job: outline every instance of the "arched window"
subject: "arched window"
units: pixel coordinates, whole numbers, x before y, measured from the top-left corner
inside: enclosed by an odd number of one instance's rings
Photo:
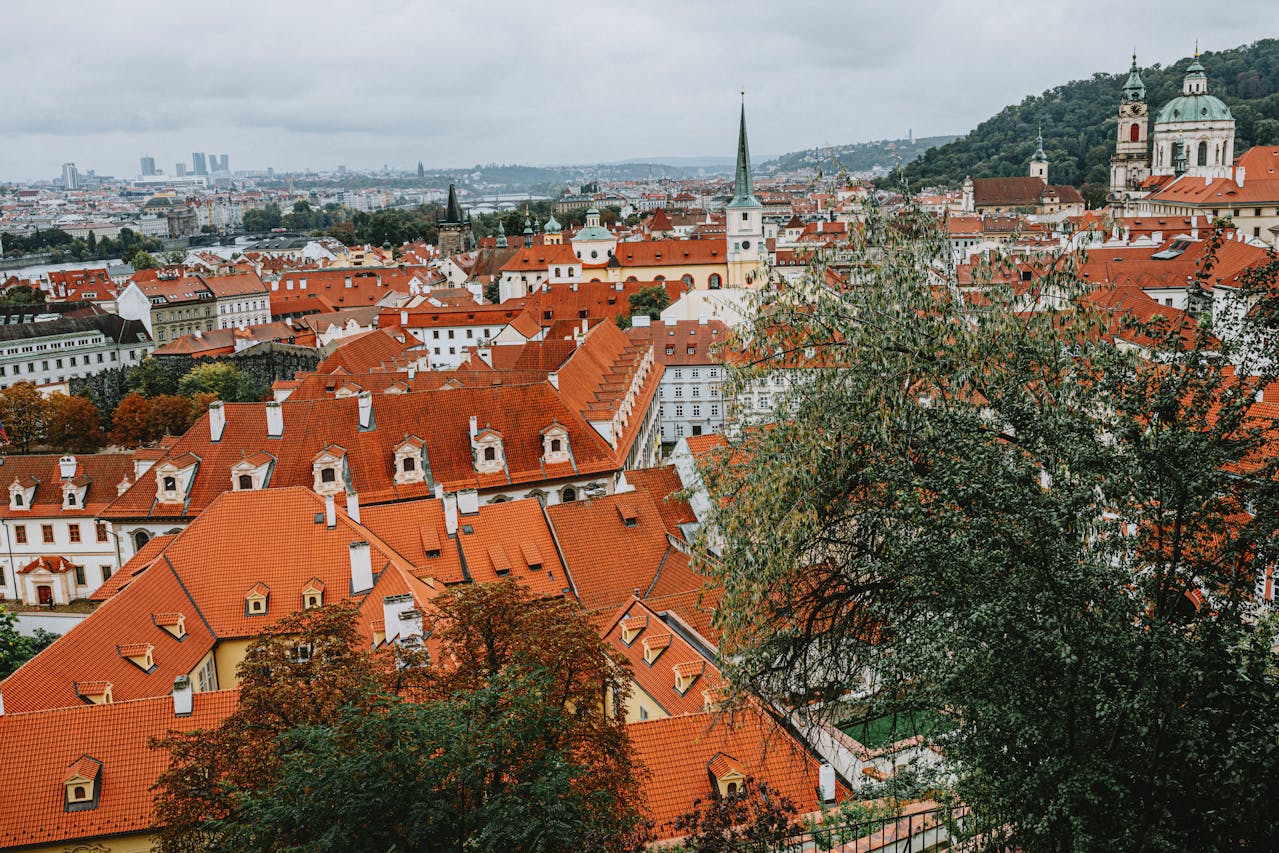
[[[238,488],[241,490],[251,490],[253,487],[253,483],[251,475],[247,474],[242,474],[238,476]]]
[[[564,503],[576,501],[576,490],[572,487],[565,487],[561,493],[561,499]]]
[[[135,550],[141,550],[147,543],[151,537],[147,531],[143,530],[138,530],[133,535],[133,539]]]
[[[76,496],[74,492],[68,492],[66,498],[67,506],[72,507],[76,506]]]
[[[484,447],[483,457],[485,461],[496,461],[496,452],[495,447]]]
[[[722,279],[720,275],[716,273],[712,273],[709,277],[708,282],[710,289],[720,289],[722,285]]]
[[[638,276],[632,275],[626,278],[626,283],[634,282],[638,282]]]
[[[14,492],[13,502],[16,507],[20,507],[24,506],[24,495],[20,492]]]
[[[1205,166],[1208,164],[1208,146],[1206,141],[1200,141],[1198,148],[1198,165]]]
[[[404,472],[412,472],[416,470],[416,462],[414,458],[410,457],[404,457],[402,467]]]
[[[1138,142],[1140,135],[1140,127],[1138,123],[1134,123],[1130,126],[1129,137],[1131,142]]]
[[[87,799],[86,789],[82,786],[75,786],[73,790],[73,799],[77,801]]]
[[[560,267],[556,267],[555,270],[555,275],[557,278],[561,277],[562,273],[562,268]]]
[[[735,796],[738,792],[738,784],[735,782],[730,782],[727,786],[726,790],[729,797]]]
[[[561,452],[562,446],[562,439],[556,438],[551,440],[551,451],[555,453]]]
[[[170,475],[163,478],[163,488],[167,491],[172,491],[176,490],[176,479]]]
[[[655,276],[653,280],[656,282],[662,282],[666,281],[666,276],[658,274],[660,275]]]
[[[693,276],[689,274],[684,274],[681,278],[682,283],[691,288],[693,286],[694,282]]]

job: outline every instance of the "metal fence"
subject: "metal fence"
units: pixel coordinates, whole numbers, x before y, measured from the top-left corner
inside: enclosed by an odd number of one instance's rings
[[[774,853],[928,853],[945,850],[962,850],[971,829],[971,817],[969,809],[963,806],[914,809],[907,807],[899,815],[860,821],[810,827],[767,848]]]

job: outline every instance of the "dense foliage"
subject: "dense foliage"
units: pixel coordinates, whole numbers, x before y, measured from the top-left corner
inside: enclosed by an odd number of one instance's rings
[[[958,185],[966,177],[1025,176],[1038,130],[1042,129],[1051,183],[1077,186],[1109,184],[1109,159],[1114,152],[1120,89],[1127,77],[1127,57],[1116,57],[1113,73],[1097,73],[1090,79],[1067,83],[1008,107],[961,138],[931,150],[902,170],[912,185]],[[1236,153],[1241,153],[1256,144],[1279,144],[1279,40],[1265,39],[1239,48],[1201,54],[1209,78],[1209,91],[1226,102],[1236,119]],[[1165,104],[1180,94],[1185,70],[1192,60],[1187,57],[1166,68],[1158,66],[1140,68],[1152,119]]]
[[[786,154],[758,165],[755,170],[760,174],[818,169],[823,175],[833,177],[841,172],[856,173],[892,168],[912,162],[930,149],[951,142],[955,136],[934,136],[915,139],[884,140],[818,148]]]
[[[157,815],[163,825],[161,851],[349,851],[354,850],[579,851],[635,849],[640,830],[633,765],[623,723],[605,711],[604,696],[627,688],[589,620],[565,603],[537,602],[512,581],[497,585],[468,587],[439,596],[440,614],[427,618],[441,658],[433,661],[423,648],[368,653],[355,631],[353,606],[333,605],[287,618],[252,644],[240,669],[240,707],[214,731],[172,737],[160,744],[171,752],[172,765],[158,782]]]
[[[1275,407],[1256,405],[1257,390],[1276,378],[1276,299],[1267,295],[1244,321],[1228,310],[1187,328],[1159,322],[1143,327],[1159,360],[1110,344],[1116,321],[1089,308],[1075,255],[1046,258],[1029,288],[989,284],[981,301],[964,298],[949,271],[945,235],[934,218],[908,207],[892,222],[868,206],[865,231],[849,249],[855,274],[849,287],[831,287],[821,271],[795,286],[762,290],[758,316],[738,343],[758,360],[735,374],[732,391],[801,360],[805,370],[780,399],[771,428],[741,431],[723,456],[702,466],[713,510],[698,542],[699,563],[724,589],[716,620],[733,683],[776,700],[822,710],[838,723],[848,691],[868,691],[868,713],[927,712],[949,720],[923,736],[944,750],[958,796],[975,810],[989,846],[1010,840],[1023,851],[1274,849],[1279,831],[1265,806],[1279,791],[1279,685],[1273,652],[1275,622],[1252,598],[1279,545],[1279,446]],[[1249,277],[1248,289],[1271,294],[1278,262]]]
[[[92,234],[87,238],[74,237],[59,229],[38,229],[28,234],[16,234],[6,233],[0,236],[5,256],[17,256],[40,253],[49,253],[51,262],[88,261],[118,258],[133,264],[137,256],[159,251],[163,244],[158,238],[140,235],[128,228],[122,228],[117,238],[99,238]]]
[[[6,678],[28,660],[37,654],[60,636],[38,627],[30,636],[19,633],[16,626],[17,616],[0,604],[0,679]]]

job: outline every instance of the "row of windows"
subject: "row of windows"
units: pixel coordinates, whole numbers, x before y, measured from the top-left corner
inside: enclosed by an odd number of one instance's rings
[[[483,333],[482,337],[492,337],[498,330],[485,327],[482,331]],[[474,339],[475,328],[465,328],[465,337],[468,339]],[[441,339],[441,330],[436,329],[431,331],[433,339]],[[447,329],[447,339],[455,339],[455,329]]]
[[[689,407],[691,410],[691,417],[696,418],[702,417],[702,406],[695,404]],[[674,417],[678,419],[684,418],[685,414],[685,405],[676,405],[674,408]],[[709,415],[712,417],[718,417],[720,413],[720,406],[717,402],[709,405]]]
[[[199,314],[199,308],[175,309],[167,313],[164,311],[159,311],[154,319],[157,321],[174,321],[191,319],[195,319],[201,316],[208,317],[212,316],[212,307],[205,306],[203,315]]]
[[[36,351],[43,351],[64,348],[68,349],[86,346],[101,346],[105,341],[105,337],[99,336],[83,339],[55,341],[36,345],[18,346],[10,347],[4,351],[4,355],[14,355]]]
[[[708,369],[708,377],[712,379],[719,379],[720,372],[720,368],[716,367],[712,367]],[[683,368],[674,368],[672,371],[673,378],[678,379],[683,379]],[[701,368],[692,368],[690,372],[691,379],[696,379],[700,378]]]
[[[70,356],[66,359],[60,358],[53,359],[54,369],[64,369],[64,367],[88,366],[93,363],[90,353],[82,356]],[[0,376],[6,375],[6,369],[11,368],[12,375],[21,375],[23,366],[20,362],[8,366],[0,364]],[[36,363],[33,361],[26,364],[26,374],[36,373]],[[39,370],[45,372],[50,370],[50,360],[41,360]],[[96,356],[96,363],[101,364],[105,363],[104,353],[98,352]],[[112,363],[118,360],[118,353],[112,350],[109,354],[109,359]],[[130,351],[129,358],[135,358],[134,351]],[[69,363],[64,365],[64,361]]]
[[[259,310],[265,310],[267,307],[267,300],[263,299],[250,302],[238,302],[233,304],[223,303],[218,306],[218,313],[220,314]]]
[[[81,524],[77,522],[67,523],[68,543],[79,543],[83,541]],[[41,540],[43,544],[56,544],[55,526],[51,524],[40,524]],[[29,540],[28,535],[27,524],[14,524],[14,539],[17,544],[28,544]],[[96,542],[104,543],[109,541],[108,529],[105,522],[94,522]]]
[[[691,385],[689,396],[693,398],[700,398],[702,395],[702,385]],[[685,386],[681,385],[673,386],[673,397],[677,399],[683,398]],[[719,397],[721,388],[717,385],[709,385],[707,396],[712,397]],[[659,386],[660,397],[666,397],[666,386]]]

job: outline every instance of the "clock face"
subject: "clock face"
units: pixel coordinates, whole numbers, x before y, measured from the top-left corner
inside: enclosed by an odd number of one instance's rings
[[[743,240],[741,244],[742,250],[746,250],[750,249],[751,245],[750,240]]]

